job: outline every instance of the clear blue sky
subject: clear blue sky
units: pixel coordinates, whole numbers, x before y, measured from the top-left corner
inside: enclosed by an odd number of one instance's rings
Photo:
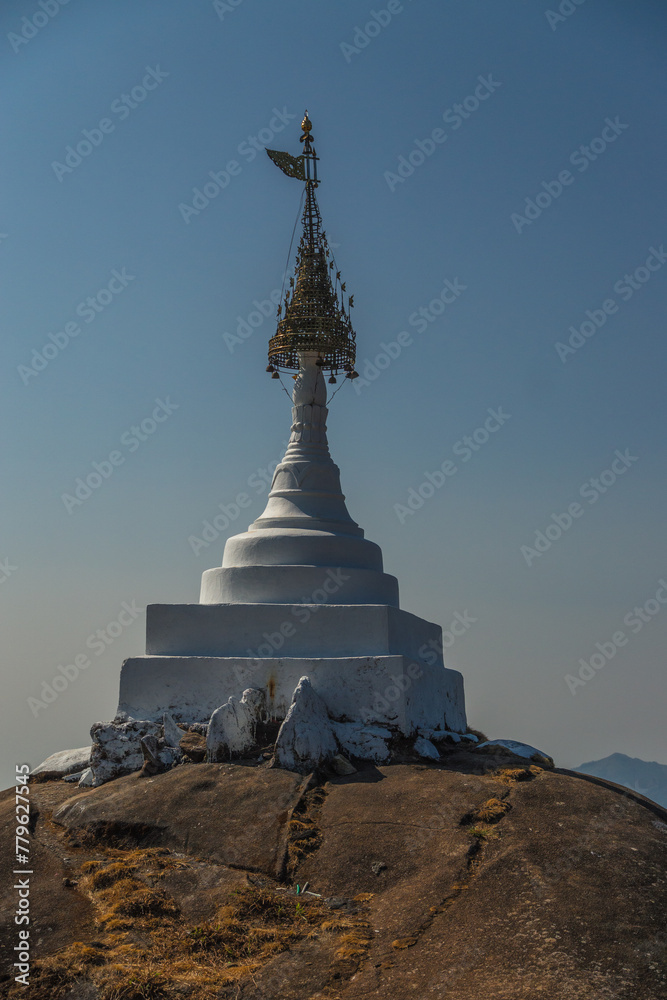
[[[667,218],[664,195],[666,11],[662,3],[588,0],[557,20],[546,3],[434,0],[316,3],[297,0],[81,2],[5,0],[0,15],[3,156],[0,243],[2,262],[2,490],[3,781],[9,783],[15,760],[36,763],[50,752],[86,743],[91,722],[114,715],[122,659],[143,652],[144,616],[134,617],[106,647],[86,645],[89,636],[117,620],[122,604],[197,602],[201,571],[221,562],[224,539],[260,515],[265,495],[247,480],[279,455],[289,429],[289,401],[264,371],[271,317],[231,351],[229,336],[280,283],[301,191],[254,144],[299,152],[299,122],[307,105],[321,161],[320,209],[355,306],[360,371],[404,330],[402,354],[358,392],[346,384],[331,406],[330,439],[352,515],[384,550],[386,569],[399,577],[403,607],[447,627],[457,612],[477,619],[445,654],[464,673],[470,724],[495,735],[540,745],[565,766],[617,752],[667,762],[664,731],[666,607],[654,597],[667,573],[665,546],[665,334]],[[253,501],[218,539],[195,555],[189,539],[242,491]],[[27,701],[79,654],[91,663],[35,719]],[[521,551],[575,502],[582,511],[542,555]],[[432,473],[450,458],[457,470],[412,514],[400,512]],[[467,459],[464,441],[498,408],[510,416]],[[95,464],[109,474],[82,504],[62,500]],[[596,651],[604,663],[585,684],[566,683]],[[207,183],[214,196],[196,215],[183,209]],[[584,485],[610,468],[617,450],[631,456],[597,486]],[[641,628],[623,620],[649,601]]]

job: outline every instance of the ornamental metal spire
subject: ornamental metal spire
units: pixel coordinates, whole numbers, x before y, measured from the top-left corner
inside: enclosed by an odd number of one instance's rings
[[[320,182],[317,175],[318,158],[313,144],[312,125],[306,110],[302,125],[303,154],[298,157],[267,149],[267,154],[287,175],[305,182],[305,204],[302,219],[302,235],[296,255],[294,274],[277,310],[278,324],[275,336],[270,340],[267,371],[275,378],[279,378],[279,370],[300,370],[304,352],[316,352],[316,365],[322,370],[331,372],[330,383],[334,383],[340,370],[350,379],[358,377],[354,367],[356,351],[355,334],[351,323],[350,310],[353,306],[353,296],[346,295],[346,284],[342,281],[325,234],[315,191]]]

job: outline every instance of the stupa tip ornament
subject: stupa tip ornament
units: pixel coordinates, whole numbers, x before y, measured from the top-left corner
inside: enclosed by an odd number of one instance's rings
[[[278,379],[280,370],[303,370],[306,354],[309,362],[330,373],[329,383],[335,383],[340,372],[349,380],[357,377],[354,367],[356,352],[355,333],[352,326],[350,313],[353,306],[353,296],[349,295],[328,243],[315,193],[319,181],[317,171],[318,157],[313,143],[312,124],[307,111],[301,124],[303,151],[299,157],[293,157],[289,153],[267,150],[269,157],[287,175],[305,183],[301,238],[296,255],[294,271],[277,310],[278,321],[276,333],[269,343],[267,371]]]

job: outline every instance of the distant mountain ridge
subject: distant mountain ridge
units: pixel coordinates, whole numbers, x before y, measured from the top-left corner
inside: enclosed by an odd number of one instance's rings
[[[649,798],[663,807],[667,807],[667,766],[654,761],[648,762],[638,758],[633,758],[621,753],[615,753],[601,760],[584,763],[571,769],[621,784]]]

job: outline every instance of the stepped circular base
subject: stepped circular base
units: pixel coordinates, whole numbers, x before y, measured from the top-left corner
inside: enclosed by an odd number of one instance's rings
[[[382,553],[378,545],[361,537],[317,530],[297,528],[283,528],[245,532],[231,537],[226,541],[222,564],[223,568],[254,566],[267,566],[294,565],[355,567],[381,573],[383,569]]]
[[[220,567],[207,570],[202,575],[200,604],[340,604],[344,605],[375,604],[399,607],[398,583],[395,577],[376,571],[352,567],[292,565]]]

